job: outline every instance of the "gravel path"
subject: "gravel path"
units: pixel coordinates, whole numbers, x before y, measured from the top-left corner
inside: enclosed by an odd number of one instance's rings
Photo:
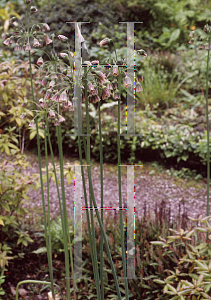
[[[150,175],[148,170],[144,164],[143,168],[135,167],[135,214],[136,218],[139,218],[148,212],[156,213],[156,209],[161,205],[166,210],[170,210],[171,217],[175,216],[179,217],[183,214],[193,217],[197,217],[200,215],[206,216],[206,187],[205,180],[202,180],[197,184],[193,182],[191,183],[187,180],[179,180],[166,175],[157,173]],[[117,168],[105,165],[104,166],[104,207],[118,207],[118,181]],[[69,186],[66,180],[65,178],[65,190],[68,215],[73,219],[74,207],[74,178]],[[95,197],[98,207],[100,207],[100,197],[101,193],[100,188],[100,166],[96,164],[92,168],[92,179]],[[52,179],[50,181],[50,207],[52,216],[59,215],[59,205],[56,186]],[[36,212],[35,206],[42,208],[41,194],[40,191],[36,192],[32,189],[29,190],[30,201],[24,205]],[[126,167],[122,167],[122,202],[126,207],[127,191],[127,180]],[[33,156],[29,157],[34,168],[27,170],[31,172],[38,173],[38,163],[33,160]],[[85,170],[86,185],[88,194],[88,181],[87,170]],[[82,206],[85,206],[84,195],[82,191]],[[105,214],[112,213],[105,210]],[[45,198],[47,193],[45,188]]]

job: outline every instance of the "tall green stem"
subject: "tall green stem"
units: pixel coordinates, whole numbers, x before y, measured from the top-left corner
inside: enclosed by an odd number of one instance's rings
[[[102,139],[101,120],[100,101],[98,103],[98,111],[99,121],[99,125],[100,151],[100,170],[101,188],[101,220],[103,224],[103,206],[104,208],[103,201],[103,154]],[[101,287],[101,299],[103,300],[104,298],[104,289],[103,270],[103,236],[101,233],[100,238],[100,269]]]
[[[86,157],[88,174],[89,184],[90,207],[91,212],[90,210],[92,229],[92,241],[90,241],[90,243],[92,242],[93,244],[93,263],[94,275],[96,284],[97,294],[98,299],[101,299],[100,286],[99,277],[98,266],[97,257],[96,246],[95,235],[94,218],[93,211],[92,206],[93,208],[92,199],[93,199],[91,191],[92,180],[91,179],[91,173],[90,146],[90,139],[89,120],[88,101],[88,97],[87,88],[88,90],[87,81],[87,71],[86,67],[84,72],[85,74],[85,96],[86,114],[87,134],[87,153]]]
[[[46,243],[46,247],[47,249],[49,248],[47,234],[47,229],[46,214],[45,207],[44,190],[42,174],[41,156],[40,143],[38,125],[38,120],[36,117],[36,106],[35,102],[34,91],[32,75],[32,69],[31,64],[32,66],[31,59],[31,54],[29,50],[29,63],[30,79],[32,95],[33,104],[34,112],[34,117],[36,125],[37,146],[38,152],[39,169],[40,177],[41,190],[42,200],[43,211],[44,223],[45,239]],[[54,295],[53,280],[52,261],[52,260],[49,256],[49,252],[47,251],[48,262],[49,266],[52,266],[49,269],[51,282],[52,292]]]
[[[210,153],[209,136],[209,118],[208,101],[208,76],[209,64],[210,46],[210,38],[209,36],[208,43],[208,49],[207,64],[206,81],[206,114],[207,132],[207,216],[209,216],[209,196],[210,178]]]
[[[50,222],[50,209],[49,192],[49,184],[48,167],[48,158],[47,143],[46,128],[44,129],[45,137],[45,151],[46,167],[47,185],[47,196],[48,214],[47,218],[48,228],[48,235],[47,242],[48,240],[47,246],[47,250],[49,265],[50,279],[51,283],[51,287],[52,291],[53,299],[55,299],[55,295],[53,281],[53,276],[52,259],[52,255],[51,238],[51,232],[50,227],[51,229]],[[47,117],[45,114],[45,119],[47,119]]]
[[[128,291],[128,285],[126,269],[125,246],[124,248],[124,232],[123,225],[122,206],[121,186],[121,166],[120,168],[121,162],[120,143],[120,99],[118,99],[118,125],[117,140],[118,160],[118,175],[119,195],[119,199],[120,219],[120,224],[121,242],[122,254],[123,266],[123,270],[125,286],[125,292],[126,300],[130,299],[129,298]],[[119,74],[118,81],[118,88],[120,92],[120,96],[121,94],[121,77]]]
[[[114,280],[118,297],[119,300],[121,300],[121,294],[117,278],[114,266],[111,255],[110,250],[108,243],[106,234],[98,211],[97,206],[95,199],[93,187],[91,177],[91,168],[88,167],[88,174],[90,186],[89,187],[94,205],[98,221],[100,226],[101,232],[103,236],[105,243],[106,250],[109,261],[114,278]],[[87,134],[91,133],[90,132],[89,125],[89,113],[88,109],[87,92],[87,81],[85,81],[85,91],[86,97],[85,95],[86,112],[87,130]],[[89,150],[89,152],[87,154],[87,158],[89,158],[90,148],[90,140],[88,135],[88,140],[87,145],[88,143],[87,150]],[[85,78],[87,74],[85,72]]]
[[[67,299],[70,300],[70,281],[69,262],[68,242],[67,236],[68,238],[69,232],[68,221],[67,217],[66,202],[64,185],[64,181],[63,162],[63,152],[62,147],[61,128],[61,123],[57,128],[57,138],[59,150],[60,171],[61,182],[62,196],[62,202],[63,216],[64,220],[63,221],[64,226],[63,230],[64,242],[65,262],[66,283],[66,289]],[[69,246],[70,246],[71,249],[71,243]]]

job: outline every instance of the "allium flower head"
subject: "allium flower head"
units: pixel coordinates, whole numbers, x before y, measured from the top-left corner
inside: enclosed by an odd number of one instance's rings
[[[102,100],[107,99],[110,97],[110,92],[108,88],[104,88],[102,92]]]
[[[118,66],[115,64],[113,67],[113,71],[112,72],[114,76],[117,76],[118,74]]]
[[[136,86],[136,93],[144,91],[143,90],[143,89],[140,83],[137,83]]]
[[[50,109],[49,114],[50,118],[55,118],[55,112],[51,110]]]
[[[43,24],[43,25],[46,30],[49,31],[50,31],[50,28],[48,24],[46,23]]]
[[[115,90],[114,93],[114,99],[121,99],[121,96],[119,90]]]
[[[68,40],[68,38],[66,36],[62,35],[58,35],[58,39],[62,41],[63,42],[67,42]]]
[[[52,41],[48,36],[47,33],[44,37],[46,44],[47,45],[53,42]]]
[[[67,95],[66,91],[65,91],[61,93],[59,98],[59,102],[65,102],[69,99],[67,99]]]
[[[39,47],[40,45],[39,41],[35,38],[34,37],[33,46],[34,47]]]
[[[43,58],[41,56],[37,61],[37,65],[41,66],[42,65],[44,64]]]
[[[83,64],[89,66],[91,66],[92,65],[90,61],[84,61]]]
[[[105,45],[110,43],[111,41],[111,39],[107,38],[103,39],[100,43],[99,41],[100,48],[101,47]]]
[[[69,56],[67,55],[69,54],[64,53],[60,53],[60,57],[64,58]]]
[[[30,51],[31,49],[31,47],[29,43],[27,43],[25,49],[25,51]]]
[[[8,38],[2,43],[7,46],[10,44],[10,39]]]
[[[60,123],[65,121],[65,118],[60,115],[58,119],[59,124]]]
[[[130,78],[127,76],[126,76],[124,80],[124,83],[123,83],[126,88],[129,87],[133,86],[132,85],[132,82]]]

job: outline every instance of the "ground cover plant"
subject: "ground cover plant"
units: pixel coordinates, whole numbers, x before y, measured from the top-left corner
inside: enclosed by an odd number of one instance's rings
[[[181,73],[182,62],[178,58],[173,65],[169,54],[153,58],[159,61],[150,77],[149,65],[144,67],[143,58],[136,59],[143,68],[136,79],[137,106],[145,109],[136,113],[137,120],[141,120],[136,128],[136,132],[141,134],[141,137],[126,138],[124,144],[120,139],[120,102],[125,103],[129,89],[132,85],[132,79],[125,70],[124,49],[117,51],[115,43],[109,38],[104,38],[99,45],[109,47],[113,52],[111,58],[107,53],[105,70],[102,72],[96,56],[96,48],[92,53],[96,57],[94,61],[83,61],[83,71],[81,81],[79,77],[74,81],[73,65],[74,57],[66,36],[59,34],[58,39],[64,46],[59,58],[55,48],[55,33],[49,36],[46,32],[51,30],[46,22],[30,26],[29,20],[31,14],[36,14],[37,8],[27,1],[26,6],[26,26],[23,32],[23,18],[14,17],[10,19],[10,23],[15,29],[15,35],[5,36],[4,46],[15,45],[17,50],[25,51],[23,56],[28,55],[30,64],[21,62],[20,67],[11,62],[2,62],[1,69],[2,106],[1,111],[2,122],[0,151],[15,155],[20,148],[22,154],[27,140],[27,148],[31,139],[37,138],[44,220],[44,236],[46,244],[39,252],[47,252],[49,272],[49,281],[44,283],[51,288],[52,296],[55,300],[53,273],[52,252],[55,245],[52,240],[58,244],[56,237],[50,229],[50,217],[49,180],[51,175],[55,180],[60,204],[61,222],[63,240],[58,241],[64,245],[66,289],[66,296],[69,300],[73,291],[74,300],[78,291],[77,282],[74,277],[73,262],[72,237],[69,230],[64,187],[64,174],[71,180],[72,173],[71,166],[64,173],[63,156],[63,145],[67,144],[70,149],[79,154],[82,165],[82,157],[86,157],[90,191],[90,205],[85,197],[86,207],[94,207],[100,229],[95,229],[93,209],[87,216],[87,223],[90,249],[94,278],[97,283],[95,294],[99,298],[103,299],[108,287],[104,282],[103,265],[103,243],[105,243],[106,253],[111,270],[106,272],[111,273],[116,293],[109,296],[120,299],[122,294],[128,299],[136,292],[139,297],[151,297],[152,290],[157,293],[157,297],[163,299],[158,286],[163,283],[162,279],[165,275],[160,275],[161,282],[155,281],[157,290],[153,284],[143,286],[143,295],[138,290],[138,286],[129,284],[126,275],[125,245],[121,195],[121,172],[118,168],[121,250],[118,254],[123,260],[123,283],[119,284],[115,267],[112,257],[112,248],[103,224],[103,211],[99,214],[95,200],[91,177],[91,148],[93,157],[100,160],[101,170],[101,190],[103,186],[103,161],[112,159],[120,165],[121,161],[120,150],[125,149],[123,158],[132,164],[139,160],[138,154],[151,151],[163,160],[175,159],[178,164],[182,161],[193,160],[207,165],[207,216],[209,212],[209,183],[210,179],[209,144],[209,108],[208,104],[209,84],[209,49],[201,60],[207,65],[200,64],[201,68],[200,73],[194,60],[187,63],[190,70]],[[209,277],[207,273],[197,275],[197,285],[183,282],[175,289],[172,281],[164,287],[164,293],[174,295],[174,299],[183,299],[183,294],[187,293],[186,285],[192,286],[188,291],[190,297],[194,293],[199,297],[208,297],[209,287],[201,275]],[[190,43],[197,55],[199,45],[203,54],[210,43],[210,28],[207,24],[205,28],[206,33],[199,30],[192,33]],[[173,46],[180,33],[177,29],[172,31],[164,30],[170,42],[162,41],[161,45],[167,47]],[[2,260],[2,280],[4,280],[5,265],[11,257],[4,257],[12,250],[6,245],[1,248]],[[82,105],[82,114],[75,90],[79,82],[83,83]],[[27,241],[32,241],[26,232],[21,232],[17,244],[27,245]],[[196,92],[192,81],[199,74],[201,95],[191,95]],[[88,55],[86,43],[78,27],[79,42],[82,46],[83,54]],[[75,115],[68,119],[73,107],[77,110],[78,131],[71,128],[75,122]],[[59,170],[55,167],[53,150],[56,146],[60,160]],[[53,51],[46,53],[38,49],[44,42],[49,49],[53,43]],[[45,155],[46,163],[45,176],[41,167],[41,152]],[[45,206],[43,183],[47,181],[47,212]],[[102,150],[102,135],[109,131],[109,135],[104,141],[108,151]],[[24,284],[42,284],[43,281],[30,280],[20,282]],[[7,201],[1,198],[3,210],[10,211]],[[35,92],[34,79],[37,86],[41,87],[41,97]],[[101,234],[99,250],[95,239],[96,233]],[[70,275],[69,264],[71,264],[71,272],[73,280],[73,290],[70,289]],[[206,99],[206,117],[200,105]],[[100,251],[100,272],[98,273],[97,251]],[[17,71],[21,79],[14,82],[13,75]],[[201,126],[192,119],[201,115]],[[178,95],[183,95],[180,105],[176,107]],[[49,151],[52,159],[52,169],[48,163]],[[5,229],[6,221],[3,214],[1,224]],[[148,56],[143,49],[135,53]],[[28,94],[27,84],[31,86],[32,96]],[[60,172],[61,192],[59,188],[58,171]],[[208,228],[200,230],[209,233],[209,223],[207,223]],[[101,207],[103,207],[103,193],[101,193]],[[201,291],[197,293],[198,285],[202,286]],[[179,124],[181,114],[184,124]],[[183,231],[179,231],[178,236],[183,237]],[[32,61],[40,68],[33,68]],[[169,70],[174,71],[172,76],[168,75]],[[83,166],[81,169],[84,187]],[[15,124],[11,129],[7,123]],[[3,184],[3,194],[5,194],[5,184]],[[108,108],[113,112],[106,114]],[[9,181],[15,185],[14,178]],[[18,135],[19,140],[15,137],[14,132]],[[16,170],[10,167],[11,173]],[[162,256],[158,249],[158,257]],[[18,197],[26,198],[25,194]],[[206,97],[203,94],[206,87]],[[113,130],[108,130],[113,124]],[[121,122],[126,123],[125,117]],[[23,76],[27,76],[23,83]],[[181,254],[185,250],[181,247]],[[187,5],[183,0],[182,5]],[[203,80],[206,73],[206,81]],[[11,97],[16,98],[12,102]],[[190,103],[194,98],[194,104]]]

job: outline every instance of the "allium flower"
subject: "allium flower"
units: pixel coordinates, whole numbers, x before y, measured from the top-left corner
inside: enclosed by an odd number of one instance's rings
[[[60,56],[63,58],[68,57],[68,54],[64,53],[60,53]]]
[[[100,101],[100,97],[98,95],[94,95],[93,98],[93,103],[96,103]]]
[[[112,72],[114,76],[117,76],[118,74],[118,66],[115,64],[113,67],[113,71]]]
[[[31,49],[31,47],[29,43],[27,43],[25,49],[25,51],[30,51]]]
[[[194,40],[192,38],[189,42],[189,44],[193,44]]]
[[[46,44],[47,45],[53,42],[52,41],[48,36],[47,33],[45,36],[44,34],[44,37]]]
[[[55,81],[51,81],[49,84],[49,88],[51,88],[55,85]]]
[[[51,110],[50,109],[49,114],[50,118],[55,118],[55,112]]]
[[[91,93],[95,91],[94,85],[92,84],[88,84],[88,89],[90,93]]]
[[[126,88],[129,87],[133,86],[132,85],[131,79],[127,76],[126,76],[124,80],[124,83],[123,83]]]
[[[50,28],[48,24],[47,23],[43,23],[44,28],[48,31],[50,31]]]
[[[65,118],[60,115],[58,119],[59,124],[60,123],[65,121]]]
[[[66,91],[62,92],[59,98],[59,102],[66,102],[68,100],[67,97]]]
[[[8,37],[3,43],[4,45],[9,46],[10,42],[10,39]]]
[[[90,61],[84,61],[83,65],[84,64],[88,66],[91,66],[92,65]]]
[[[111,39],[107,38],[103,39],[100,43],[99,41],[100,48],[101,47],[105,45],[110,43],[111,41]]]
[[[136,93],[144,91],[143,90],[143,89],[140,83],[137,83],[136,86]]]
[[[110,82],[108,82],[107,87],[109,90],[112,90],[113,88]]]
[[[99,61],[97,60],[95,60],[90,63],[93,65],[98,65],[99,63]]]
[[[16,45],[14,49],[14,51],[19,51],[20,49],[18,43],[16,43]]]
[[[104,88],[102,92],[102,100],[107,99],[110,97],[110,92],[108,88]]]
[[[52,92],[51,90],[47,90],[46,94],[45,95],[45,99],[49,100],[51,98]]]
[[[35,6],[31,6],[31,9],[30,7],[31,12],[37,12],[37,8]]]
[[[94,74],[96,74],[98,78],[102,81],[105,81],[106,75],[101,72],[102,71],[98,71]]]
[[[114,93],[114,99],[121,99],[120,93],[119,90],[115,90]]]
[[[63,42],[67,42],[68,40],[68,38],[66,36],[62,35],[58,35],[58,39],[62,41]]]
[[[59,126],[60,123],[57,121],[55,121],[54,126]]]
[[[39,41],[35,38],[34,37],[33,46],[34,47],[39,47],[40,45]]]
[[[42,85],[45,86],[47,85],[48,81],[46,77],[44,77],[42,81]]]
[[[52,96],[52,101],[58,102],[60,97],[59,94],[58,95],[57,93]]]

